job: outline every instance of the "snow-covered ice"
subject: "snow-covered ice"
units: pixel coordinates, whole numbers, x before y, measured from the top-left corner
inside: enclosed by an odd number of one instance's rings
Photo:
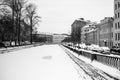
[[[91,78],[87,75],[85,73],[81,68],[80,70],[79,68],[68,56],[65,52],[60,46],[56,45],[44,45],[42,46],[34,47],[20,50],[12,52],[1,54],[0,55],[0,80],[91,80]],[[79,70],[80,71],[76,70],[77,69],[79,69]]]

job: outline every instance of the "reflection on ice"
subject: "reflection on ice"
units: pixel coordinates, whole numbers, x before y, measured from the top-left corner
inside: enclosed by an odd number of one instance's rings
[[[43,59],[52,59],[52,56],[45,56],[43,57],[41,58]]]

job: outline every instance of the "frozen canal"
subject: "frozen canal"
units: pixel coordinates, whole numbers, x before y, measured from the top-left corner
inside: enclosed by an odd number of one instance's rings
[[[80,76],[85,74],[84,72],[80,72],[83,74],[79,75],[77,70],[75,69],[78,69],[76,64],[72,61],[62,48],[58,45],[44,45],[42,46],[30,48],[25,49],[8,53],[0,54],[0,80],[83,80],[86,78],[82,76]],[[86,75],[86,77],[87,77],[89,78],[90,77]],[[88,80],[87,78],[86,80]]]
[[[101,71],[99,75],[98,70],[95,69],[89,65],[83,63],[85,62],[82,61],[77,59],[73,56],[71,54],[72,60],[69,56],[71,55],[67,53],[66,55],[65,50],[58,45],[44,45],[42,46],[34,47],[20,50],[18,51],[11,52],[2,54],[0,54],[0,80],[114,80],[114,78],[111,78],[103,73],[103,75]]]

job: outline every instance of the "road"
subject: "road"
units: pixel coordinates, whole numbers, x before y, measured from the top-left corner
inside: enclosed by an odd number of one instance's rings
[[[101,75],[95,72],[95,74],[93,68],[92,69],[86,64],[82,61],[77,59],[72,55],[71,55],[67,53],[66,55],[66,51],[58,45],[43,45],[41,46],[28,48],[12,52],[1,54],[0,55],[0,80],[114,80],[114,78],[110,78],[112,77],[106,75],[101,77]],[[79,63],[76,63],[77,62]]]

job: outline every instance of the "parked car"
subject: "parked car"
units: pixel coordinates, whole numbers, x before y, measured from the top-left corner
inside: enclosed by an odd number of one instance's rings
[[[78,46],[83,49],[87,49],[87,48],[86,44],[83,43]]]
[[[7,48],[7,46],[5,46],[5,44],[1,42],[0,43],[0,48],[5,47],[3,48]]]
[[[106,47],[101,47],[103,50],[103,52],[101,53],[106,54],[110,54],[110,48]]]
[[[76,47],[80,49],[80,47],[81,49],[80,44],[75,44],[75,48]]]
[[[89,47],[89,49],[93,51],[102,53],[103,51],[103,50],[99,45],[91,44]]]
[[[120,47],[116,46],[113,46],[110,50],[110,52],[116,54],[120,54]]]

